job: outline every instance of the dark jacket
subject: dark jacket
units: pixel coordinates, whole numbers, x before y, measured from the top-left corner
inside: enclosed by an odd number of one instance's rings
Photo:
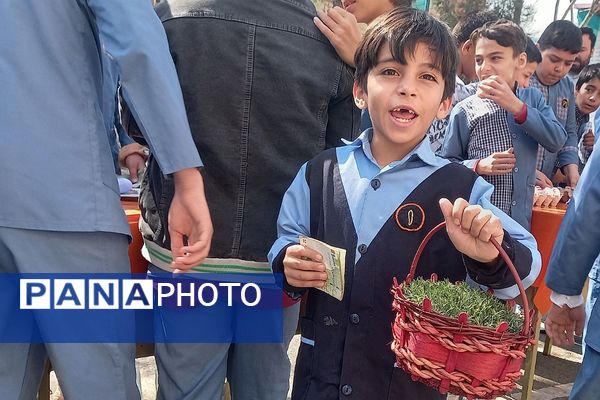
[[[359,114],[352,101],[352,72],[339,58],[327,40],[313,24],[315,9],[310,0],[172,0],[159,3],[157,10],[168,36],[170,48],[178,72],[194,140],[205,166],[202,170],[206,194],[214,225],[214,233],[210,257],[266,261],[269,247],[276,240],[276,220],[283,195],[301,165],[327,147],[340,146],[342,138],[353,139],[358,132]],[[161,174],[156,163],[151,158],[140,198],[143,215],[142,231],[145,237],[168,249],[167,212],[173,193],[173,178]]]

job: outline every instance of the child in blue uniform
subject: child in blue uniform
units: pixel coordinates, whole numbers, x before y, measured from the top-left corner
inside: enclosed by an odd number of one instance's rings
[[[530,226],[534,190],[538,144],[550,152],[559,152],[567,139],[567,134],[538,90],[531,88],[516,89],[519,72],[525,67],[528,60],[526,54],[527,38],[522,29],[511,21],[501,20],[486,24],[473,32],[470,39],[475,49],[476,72],[480,80],[476,94],[459,103],[452,111],[446,139],[440,153],[442,157],[461,162],[483,177],[495,187],[491,200],[493,204],[509,215],[528,230]]]
[[[493,187],[466,167],[436,157],[431,150],[425,134],[434,118],[443,118],[449,110],[456,77],[457,53],[447,26],[425,13],[410,9],[395,9],[369,29],[357,52],[355,100],[360,109],[369,109],[374,125],[351,144],[324,152],[303,166],[285,195],[278,221],[278,238],[268,255],[273,271],[285,273],[285,290],[294,298],[308,291],[305,316],[301,321],[302,339],[296,366],[292,399],[336,399],[350,396],[354,399],[436,399],[445,397],[433,389],[414,381],[402,370],[395,366],[395,355],[390,349],[393,314],[390,288],[394,277],[404,280],[417,247],[429,230],[444,220],[448,223],[447,234],[439,233],[430,243],[417,271],[419,276],[428,276],[433,272],[452,281],[467,280],[493,289],[498,297],[513,298],[518,292],[513,279],[490,241],[492,237],[501,242],[515,262],[526,287],[530,285],[539,273],[540,257],[533,238],[528,232],[491,204],[489,200]],[[298,235],[306,235],[346,250],[345,292],[341,301],[315,288],[323,286],[327,276],[319,253],[298,244]]]

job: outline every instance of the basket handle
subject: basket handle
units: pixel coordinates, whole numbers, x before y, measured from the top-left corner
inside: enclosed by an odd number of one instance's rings
[[[499,255],[503,258],[515,280],[523,303],[524,313],[524,321],[522,332],[523,336],[529,336],[528,332],[530,320],[530,310],[525,291],[522,281],[512,261],[506,252],[494,238],[491,238],[490,241],[499,252]],[[412,261],[409,273],[405,279],[406,284],[410,284],[413,280],[417,265],[426,246],[434,234],[447,225],[445,222],[441,222],[430,231],[423,239],[418,248]]]

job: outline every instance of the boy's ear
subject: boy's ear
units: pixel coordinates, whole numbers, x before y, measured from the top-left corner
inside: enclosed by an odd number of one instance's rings
[[[526,65],[528,60],[527,59],[527,55],[525,52],[521,52],[517,57],[518,68],[524,68]]]
[[[471,40],[469,39],[468,39],[462,44],[461,49],[461,53],[470,53],[473,49],[473,44]]]
[[[353,93],[354,101],[356,105],[359,109],[363,110],[367,109],[367,97],[366,90],[363,90],[357,82],[355,82],[353,86]]]
[[[446,118],[450,111],[452,104],[452,96],[451,96],[441,101],[439,106],[436,117],[438,119],[442,119]]]

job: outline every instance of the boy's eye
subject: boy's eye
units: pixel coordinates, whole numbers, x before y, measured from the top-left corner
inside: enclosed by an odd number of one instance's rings
[[[501,60],[501,57],[499,56],[494,56],[493,55],[492,60],[495,61]]]
[[[434,82],[437,82],[437,80],[435,76],[431,74],[425,73],[427,74],[424,74],[420,77],[423,79]]]
[[[382,71],[382,75],[391,76],[399,75],[397,71],[393,69],[387,68]]]

